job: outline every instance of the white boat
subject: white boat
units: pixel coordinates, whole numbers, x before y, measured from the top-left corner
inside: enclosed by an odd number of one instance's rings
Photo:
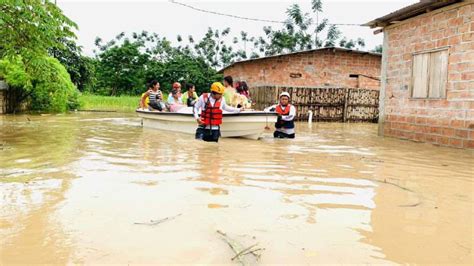
[[[223,116],[223,123],[221,126],[221,137],[239,137],[257,140],[264,131],[266,126],[273,125],[277,120],[277,115],[275,112],[253,111],[244,111],[240,113],[228,113],[224,111]],[[147,128],[152,128],[162,130],[178,132],[190,134],[195,134],[198,125],[192,113],[192,108],[185,108],[185,110],[178,112],[162,112],[137,109],[138,116],[142,118],[142,125]]]

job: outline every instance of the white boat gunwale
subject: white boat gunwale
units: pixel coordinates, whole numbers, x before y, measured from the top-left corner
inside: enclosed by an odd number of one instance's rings
[[[277,121],[278,114],[274,112],[256,111],[246,111],[239,113],[224,113],[223,118],[224,122],[221,127],[221,137],[240,137],[254,140],[259,139],[262,134],[265,130],[266,126]],[[142,118],[142,126],[148,128],[152,128],[160,130],[171,131],[191,134],[195,134],[197,126],[193,113],[189,112],[184,113],[172,112],[165,112],[142,110],[136,109],[138,116]]]
[[[275,112],[255,111],[243,111],[245,112],[237,113],[223,113],[224,118],[225,117],[230,116],[259,116],[263,115],[270,116],[277,116],[279,115]],[[137,113],[149,114],[160,115],[169,115],[190,116],[194,116],[194,114],[192,113],[182,113],[172,112],[154,111],[140,110],[136,110]]]

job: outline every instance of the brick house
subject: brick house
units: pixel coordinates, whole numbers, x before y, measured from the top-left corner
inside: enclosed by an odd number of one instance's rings
[[[465,148],[474,148],[474,1],[421,1],[365,24],[373,28],[380,27],[375,33],[384,32],[379,116],[379,134],[382,135],[452,147]]]
[[[272,85],[307,87],[337,87],[379,89],[380,85],[380,81],[381,55],[377,53],[366,52],[339,48],[321,48],[305,51],[278,55],[240,61],[232,64],[219,71],[225,75],[230,75],[236,80],[242,80],[247,82],[250,87]]]

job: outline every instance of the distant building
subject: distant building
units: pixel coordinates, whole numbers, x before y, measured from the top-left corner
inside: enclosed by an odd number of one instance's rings
[[[224,74],[233,76],[234,80],[242,80],[247,82],[250,87],[263,86],[274,86],[319,87],[363,88],[379,90],[380,84],[381,54],[340,48],[321,48],[311,50],[252,59],[236,62],[219,71]]]
[[[474,1],[421,1],[369,22],[365,25],[375,28],[380,27],[376,32],[384,32],[380,100],[379,133],[383,135],[459,148],[474,148]]]

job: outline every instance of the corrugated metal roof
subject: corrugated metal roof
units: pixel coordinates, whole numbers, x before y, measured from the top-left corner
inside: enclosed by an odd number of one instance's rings
[[[365,51],[355,50],[345,48],[335,47],[322,47],[324,48],[319,48],[301,51],[283,54],[273,55],[271,56],[261,57],[253,59],[249,59],[235,62],[229,65],[218,71],[218,73],[222,73],[224,70],[237,64],[253,61],[261,60],[266,59],[286,56],[304,53],[308,53],[318,51],[331,50],[335,51],[350,52],[361,54],[368,54],[378,56],[383,56],[379,53]]]
[[[420,2],[416,3],[393,12],[389,14],[364,24],[362,26],[368,26],[372,28],[379,27],[385,27],[397,22],[399,22],[434,10],[463,1],[461,0],[421,0]]]

